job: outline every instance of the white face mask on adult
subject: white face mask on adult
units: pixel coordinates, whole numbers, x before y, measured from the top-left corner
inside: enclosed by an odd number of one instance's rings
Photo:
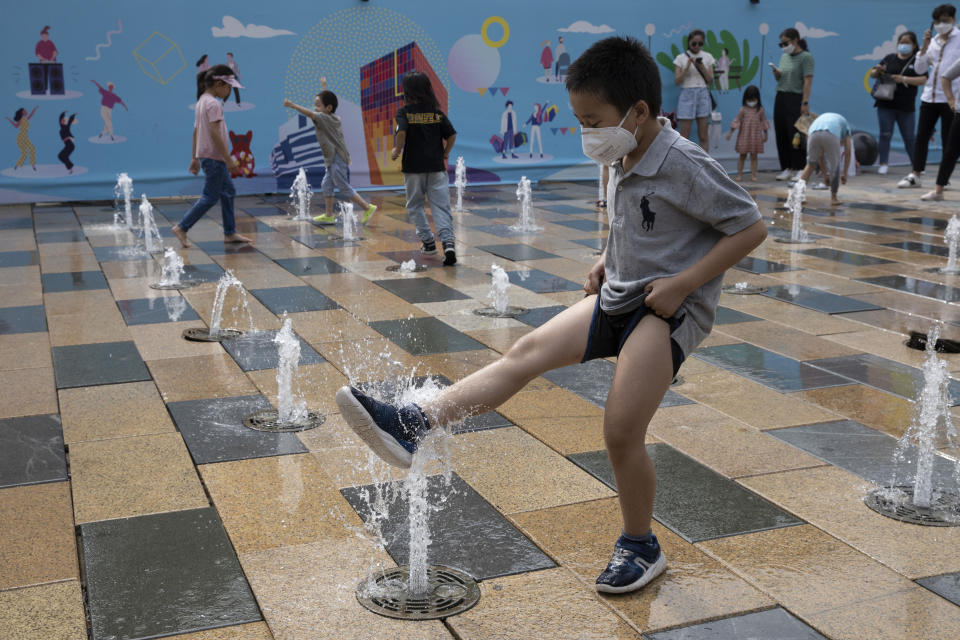
[[[947,34],[953,29],[954,25],[953,23],[942,22],[934,24],[934,29],[938,34],[942,36]]]
[[[585,155],[601,165],[610,166],[625,156],[637,147],[636,134],[639,124],[633,133],[621,127],[630,112],[629,109],[617,126],[590,128],[585,127],[581,128],[582,136],[582,148]]]
[[[783,53],[790,55],[795,51],[795,47],[792,43],[782,48]]]

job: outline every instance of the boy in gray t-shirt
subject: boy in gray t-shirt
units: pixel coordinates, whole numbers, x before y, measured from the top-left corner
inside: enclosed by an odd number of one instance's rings
[[[428,403],[393,408],[349,386],[337,391],[337,402],[347,423],[384,461],[409,468],[419,440],[432,425],[446,425],[497,407],[535,378],[548,370],[596,358],[617,356],[617,365],[605,405],[604,436],[619,495],[624,526],[607,567],[596,580],[597,591],[620,594],[641,588],[666,569],[666,559],[651,528],[656,473],[645,447],[646,429],[681,362],[711,330],[723,273],[765,240],[766,230],[754,202],[700,147],[683,138],[655,116],[660,110],[660,72],[646,48],[633,38],[613,37],[595,43],[569,67],[566,83],[575,116],[582,125],[583,152],[599,164],[614,166],[608,198],[610,232],[606,252],[590,270],[584,286],[588,296],[517,341],[503,357],[446,389]]]

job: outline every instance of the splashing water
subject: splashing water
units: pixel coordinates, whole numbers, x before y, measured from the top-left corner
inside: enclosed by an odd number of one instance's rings
[[[301,349],[299,340],[292,330],[292,322],[284,312],[282,328],[273,339],[278,349],[279,361],[276,379],[278,387],[278,419],[281,424],[298,424],[304,422],[307,417],[307,410],[305,401],[301,398],[294,398],[293,389],[293,382],[298,371]]]
[[[161,271],[161,276],[157,284],[163,286],[176,286],[181,284],[181,279],[184,269],[184,263],[182,258],[171,246],[165,249]]]
[[[543,228],[536,225],[533,217],[532,208],[532,192],[530,180],[522,176],[516,192],[518,200],[520,201],[520,216],[517,224],[508,227],[515,232],[532,232],[541,231]]]
[[[406,272],[412,273],[416,271],[416,263],[414,259],[409,259],[411,260],[401,262],[399,269],[400,272],[408,273]]]
[[[510,285],[509,278],[505,270],[498,265],[492,263],[491,268],[491,289],[487,296],[492,302],[492,306],[498,313],[502,314],[506,312],[508,308],[508,300],[507,289]]]
[[[253,332],[253,319],[250,313],[246,292],[241,282],[235,276],[232,270],[228,269],[218,282],[211,314],[211,318],[209,328],[209,333],[211,337],[217,337],[220,333],[220,325],[222,318],[223,310],[227,292],[232,288],[237,290],[239,295],[238,303],[234,307],[235,310],[241,303],[249,318],[250,331]]]
[[[949,221],[946,227],[944,238],[948,246],[948,258],[946,266],[940,271],[944,273],[960,273],[957,264],[957,260],[958,246],[960,246],[960,219],[954,214]]]
[[[187,309],[187,303],[186,299],[179,295],[174,296],[167,296],[163,297],[163,301],[168,317],[171,322],[178,322]]]
[[[127,173],[123,172],[118,175],[117,182],[114,189],[116,204],[114,215],[114,227],[124,227],[128,230],[132,228],[132,217],[133,219],[131,200],[133,188],[133,182]],[[123,212],[121,215],[120,206],[121,199],[123,204]]]
[[[307,178],[305,170],[301,167],[291,187],[290,196],[291,203],[296,207],[296,214],[292,220],[310,220],[310,203],[312,196],[312,190]]]
[[[354,240],[356,237],[356,222],[353,211],[354,205],[348,202],[341,202],[339,205],[341,210],[343,229],[343,239],[346,241]]]
[[[456,212],[463,212],[463,196],[464,190],[467,185],[466,170],[465,162],[463,156],[458,156],[456,164],[454,185],[456,188],[457,197],[455,209]]]
[[[148,253],[154,253],[163,250],[162,239],[154,219],[153,207],[147,198],[145,194],[142,194],[139,209],[141,231],[145,248]]]
[[[605,201],[606,199],[605,186],[603,181],[603,177],[604,165],[599,165],[598,191],[598,201]]]
[[[745,281],[741,281],[743,282],[738,282],[734,284],[734,288],[741,291],[745,290],[749,287],[749,283]]]
[[[789,191],[786,203],[786,207],[791,211],[792,215],[791,242],[802,243],[809,242],[809,235],[802,225],[802,216],[803,202],[805,198],[806,183],[803,179],[798,179]]]

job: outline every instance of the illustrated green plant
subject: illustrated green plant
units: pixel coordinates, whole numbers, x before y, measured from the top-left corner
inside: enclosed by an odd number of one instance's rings
[[[760,64],[759,57],[754,56],[751,59],[749,41],[744,39],[741,47],[732,33],[723,29],[719,41],[713,31],[706,31],[706,41],[703,50],[707,51],[716,59],[720,57],[722,49],[726,48],[732,64],[741,66],[739,81],[740,88],[747,86],[756,75]],[[671,50],[670,54],[663,51],[657,53],[656,60],[671,72],[675,71],[673,61],[679,54],[687,49],[687,36],[683,36],[680,49],[676,44],[671,44]]]

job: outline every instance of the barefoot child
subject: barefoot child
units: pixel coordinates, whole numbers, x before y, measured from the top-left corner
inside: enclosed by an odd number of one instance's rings
[[[377,210],[377,206],[365,201],[350,185],[348,179],[348,171],[350,159],[344,136],[341,118],[335,114],[338,104],[337,95],[327,89],[327,81],[324,76],[321,80],[322,91],[315,97],[313,111],[285,99],[283,103],[284,107],[292,108],[314,122],[317,140],[324,157],[325,173],[321,183],[321,191],[324,195],[326,211],[324,215],[314,217],[314,221],[323,224],[334,224],[334,188],[339,190],[341,198],[348,199],[364,211],[361,223],[366,224]]]
[[[611,167],[610,232],[606,250],[587,275],[584,288],[589,295],[517,341],[500,359],[458,382],[424,405],[408,404],[399,409],[377,401],[351,386],[338,390],[336,400],[347,423],[382,459],[399,467],[409,467],[420,438],[429,430],[497,407],[545,371],[593,359],[617,356],[617,364],[605,406],[603,432],[619,493],[623,525],[608,565],[595,582],[598,592],[623,593],[639,589],[665,570],[666,560],[651,529],[656,473],[644,444],[647,427],[680,364],[711,331],[724,272],[763,241],[767,233],[755,203],[703,149],[672,130],[665,119],[657,119],[661,102],[660,72],[646,48],[633,38],[613,37],[596,42],[569,67],[566,84],[573,111],[582,126],[583,152],[594,161]]]
[[[735,149],[739,154],[737,169],[737,181],[742,181],[743,169],[746,157],[749,153],[751,162],[751,181],[757,181],[758,163],[758,155],[763,152],[763,146],[767,138],[770,125],[760,101],[760,92],[756,86],[750,85],[744,90],[741,108],[731,124],[731,128],[726,137],[729,141],[734,130],[738,131]]]
[[[837,196],[840,183],[846,184],[847,174],[853,153],[852,144],[852,134],[848,123],[844,117],[836,113],[825,113],[818,116],[809,126],[807,148],[807,163],[799,179],[807,182],[818,164],[824,177],[824,181],[831,191],[830,206],[842,205]],[[843,168],[840,167],[841,152],[843,156]]]
[[[190,172],[196,176],[201,168],[206,176],[202,196],[172,229],[184,248],[190,246],[186,233],[215,203],[220,202],[225,242],[250,242],[249,238],[236,233],[234,213],[235,190],[230,175],[239,169],[226,144],[228,137],[221,101],[229,95],[233,87],[242,87],[228,66],[220,64],[209,69],[203,74],[204,91],[196,104],[191,157]]]

